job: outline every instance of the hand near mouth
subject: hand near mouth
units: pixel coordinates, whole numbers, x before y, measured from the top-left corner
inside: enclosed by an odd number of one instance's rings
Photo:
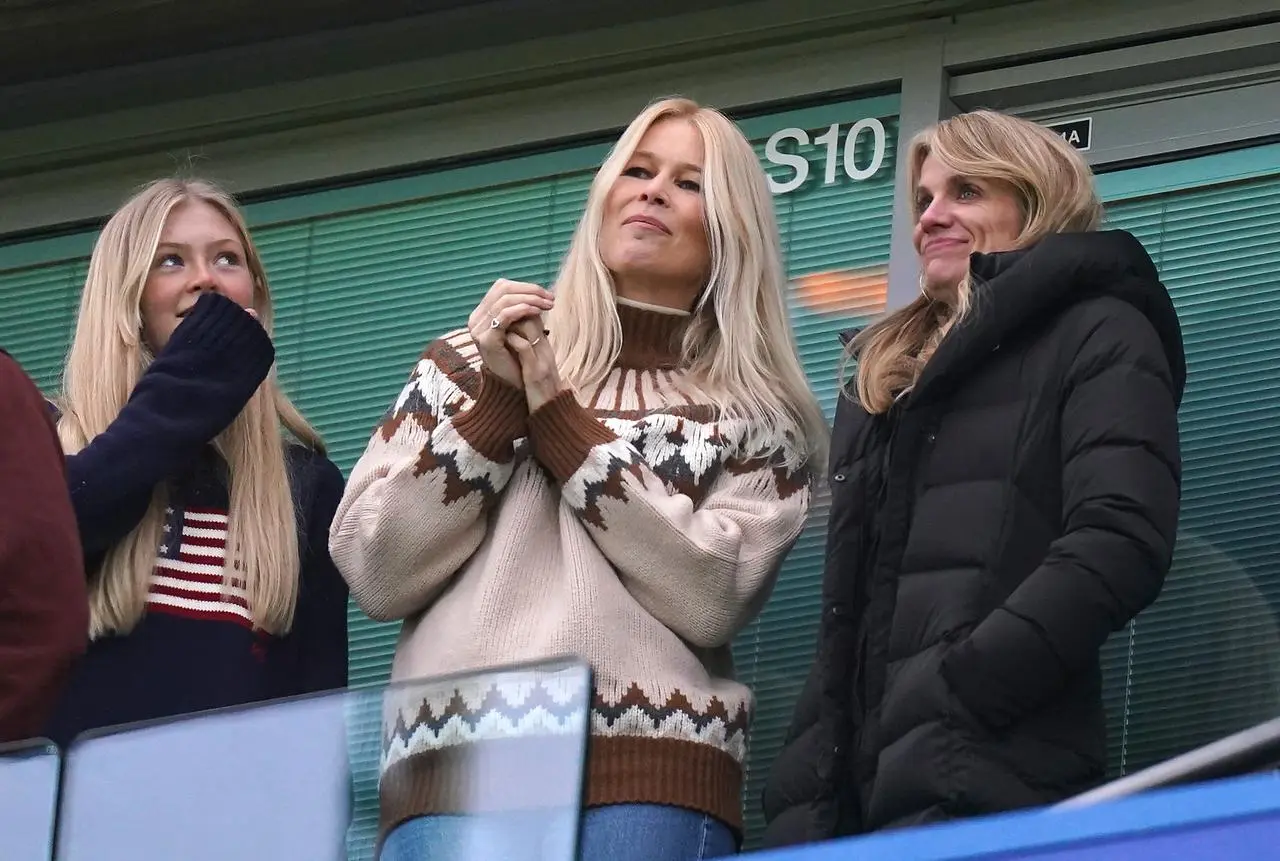
[[[195,308],[194,302],[191,306],[178,312],[176,316],[180,321],[186,319]],[[261,322],[260,314],[255,308],[242,306],[243,310],[256,321]]]

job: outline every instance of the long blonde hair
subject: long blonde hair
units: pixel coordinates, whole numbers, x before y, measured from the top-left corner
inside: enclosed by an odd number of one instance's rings
[[[237,230],[254,283],[255,307],[268,334],[272,333],[273,313],[269,288],[261,260],[233,198],[215,186],[200,180],[161,179],[146,186],[111,216],[94,245],[63,377],[58,433],[67,454],[78,452],[116,420],[153,357],[142,334],[141,296],[168,214],[180,203],[199,200],[216,208]],[[277,635],[291,629],[298,590],[299,550],[296,515],[285,461],[286,429],[301,443],[323,453],[323,441],[278,386],[274,369],[238,416],[213,442],[228,464],[230,477],[227,586],[243,584],[255,626]],[[129,632],[143,616],[150,577],[156,561],[167,502],[167,489],[163,483],[155,488],[149,507],[137,526],[107,552],[99,570],[90,576],[90,636]]]
[[[1023,119],[987,110],[956,115],[915,135],[908,149],[909,192],[914,200],[924,160],[931,155],[952,171],[967,177],[993,180],[1007,184],[1015,192],[1023,217],[1023,226],[1013,248],[1024,248],[1052,233],[1096,230],[1103,220],[1103,207],[1094,187],[1092,170],[1080,153],[1047,128]],[[973,302],[973,285],[968,275],[959,284],[954,302],[948,307],[923,294],[908,305],[864,330],[851,342],[847,356],[857,357],[857,398],[864,408],[873,413],[886,413],[895,399],[914,384],[938,339],[968,314]]]
[[[803,373],[786,304],[786,286],[776,218],[767,180],[752,147],[735,124],[719,112],[681,97],[655,100],[630,123],[594,177],[583,213],[555,284],[556,306],[549,316],[560,373],[581,390],[597,385],[609,372],[620,354],[623,341],[612,277],[601,256],[599,243],[606,197],[650,126],[668,118],[688,120],[700,134],[704,147],[702,190],[711,267],[708,282],[694,307],[682,348],[687,387],[705,398],[722,415],[743,418],[756,425],[763,436],[788,435],[794,439],[794,465],[825,453],[827,423]]]

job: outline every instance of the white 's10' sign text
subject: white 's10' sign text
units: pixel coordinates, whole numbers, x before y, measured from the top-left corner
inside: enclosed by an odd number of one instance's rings
[[[853,181],[864,181],[874,176],[883,165],[886,147],[886,132],[881,120],[867,117],[858,121],[847,129],[841,146],[840,124],[833,124],[823,133],[812,138],[812,145],[825,146],[825,166],[823,184],[830,185],[836,181],[837,163],[841,161],[845,174]],[[798,188],[809,178],[810,162],[802,150],[811,144],[809,133],[801,128],[784,128],[771,135],[766,142],[765,155],[770,164],[793,168],[795,175],[781,181],[769,176],[769,184],[773,194],[786,194]],[[870,134],[871,154],[867,165],[859,166],[855,158],[860,136]],[[795,141],[801,152],[784,152],[779,145],[784,141]]]

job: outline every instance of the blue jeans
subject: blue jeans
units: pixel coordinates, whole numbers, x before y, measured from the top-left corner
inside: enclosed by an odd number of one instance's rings
[[[481,815],[439,815],[419,817],[402,823],[387,835],[378,861],[574,861],[572,850],[578,818],[573,810],[507,812]],[[630,804],[592,808],[582,812],[578,861],[700,861],[736,854],[736,841],[728,826],[705,814],[664,805]]]

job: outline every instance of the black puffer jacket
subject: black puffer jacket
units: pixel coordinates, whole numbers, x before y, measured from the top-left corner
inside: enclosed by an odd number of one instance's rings
[[[1088,788],[1104,775],[1105,728],[1098,653],[1105,639],[1157,597],[1170,563],[1178,516],[1181,470],[1176,413],[1186,377],[1178,317],[1148,255],[1132,235],[1110,232],[1052,235],[1028,250],[972,257],[976,288],[973,312],[942,341],[913,390],[886,415],[873,416],[843,397],[835,419],[830,468],[832,500],[823,591],[824,610],[816,662],[764,794],[768,845],[773,846],[1044,804]]]

